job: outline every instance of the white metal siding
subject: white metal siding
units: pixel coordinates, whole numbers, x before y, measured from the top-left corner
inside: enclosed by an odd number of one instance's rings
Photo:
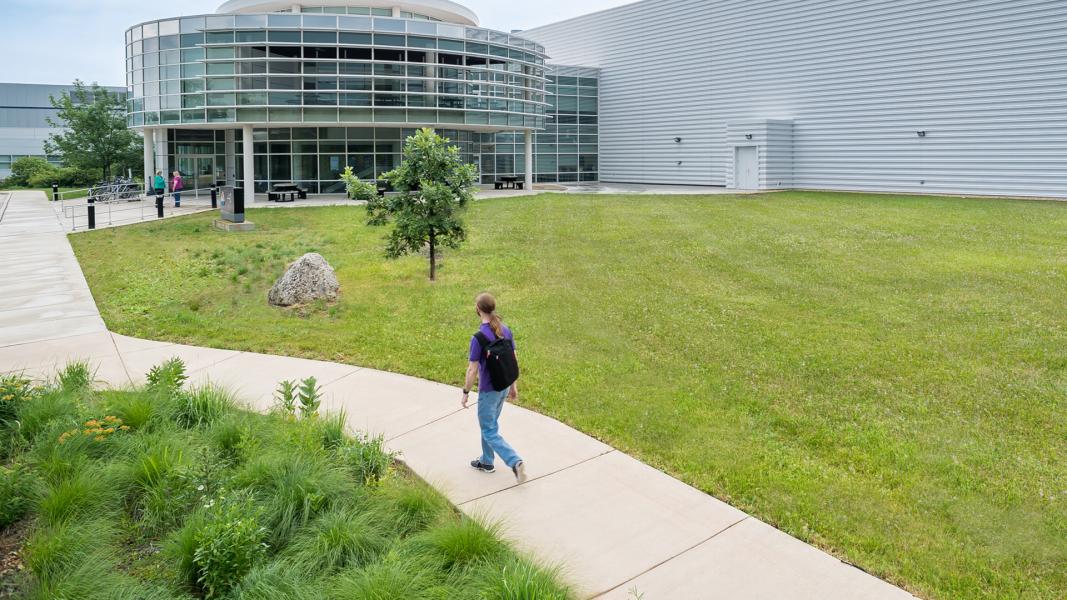
[[[1050,196],[1067,197],[1067,0],[648,0],[525,32],[525,36],[544,44],[553,61],[601,67],[601,180],[726,185],[734,150],[727,142],[727,124],[762,119],[793,120],[793,186],[805,188]]]

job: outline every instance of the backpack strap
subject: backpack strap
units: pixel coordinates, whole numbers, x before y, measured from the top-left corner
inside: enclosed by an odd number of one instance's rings
[[[491,343],[486,335],[480,331],[475,333],[475,338],[479,341],[483,353],[487,352],[489,347]]]

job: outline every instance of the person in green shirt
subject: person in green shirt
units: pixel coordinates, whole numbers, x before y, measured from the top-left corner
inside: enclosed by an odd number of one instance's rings
[[[163,170],[158,170],[155,175],[153,185],[156,196],[165,195],[167,185],[166,180],[163,175]]]

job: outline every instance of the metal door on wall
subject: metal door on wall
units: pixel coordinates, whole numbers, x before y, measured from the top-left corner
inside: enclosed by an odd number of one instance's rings
[[[753,190],[759,188],[758,165],[758,149],[754,146],[748,147],[736,147],[735,152],[734,175],[734,187],[738,189]]]

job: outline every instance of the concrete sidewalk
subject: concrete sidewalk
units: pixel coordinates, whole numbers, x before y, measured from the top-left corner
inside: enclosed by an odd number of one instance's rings
[[[383,435],[405,463],[448,496],[467,515],[503,522],[505,534],[521,548],[549,563],[563,565],[565,575],[585,598],[665,600],[698,599],[749,599],[872,600],[913,598],[908,593],[854,568],[596,440],[554,420],[516,406],[508,406],[503,422],[504,435],[524,454],[531,481],[518,488],[508,470],[487,476],[466,466],[479,451],[479,433],[474,409],[460,410],[460,391],[450,386],[348,365],[133,339],[107,332],[57,216],[40,193],[13,193],[7,201],[0,192],[0,287],[7,292],[0,296],[0,373],[20,372],[45,379],[73,358],[90,360],[103,384],[119,387],[142,382],[147,369],[175,355],[186,361],[193,385],[210,381],[230,387],[254,409],[267,409],[278,381],[316,376],[324,389],[326,410],[345,410],[352,429]]]

